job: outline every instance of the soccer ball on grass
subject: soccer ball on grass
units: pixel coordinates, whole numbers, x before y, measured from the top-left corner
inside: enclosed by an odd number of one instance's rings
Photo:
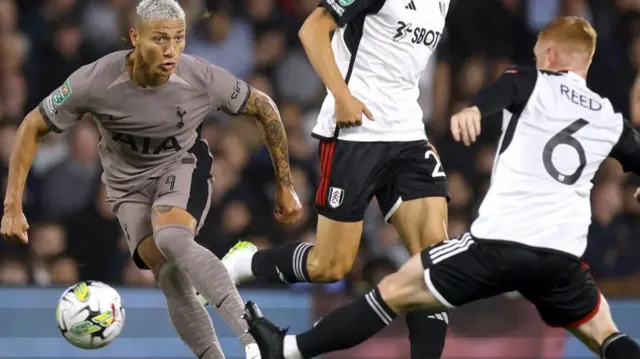
[[[104,347],[112,342],[122,331],[125,320],[125,310],[120,296],[116,290],[108,285],[97,281],[85,281],[76,284],[65,290],[60,299],[56,311],[56,319],[60,330],[63,336],[70,344],[83,349],[96,349]]]

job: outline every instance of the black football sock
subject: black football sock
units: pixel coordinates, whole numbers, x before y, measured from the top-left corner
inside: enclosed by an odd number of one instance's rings
[[[312,358],[324,353],[349,348],[355,346],[378,333],[393,321],[396,315],[393,311],[383,300],[377,288],[357,300],[332,312],[317,323],[314,328],[296,336],[297,348],[304,358]]]
[[[424,309],[412,310],[406,314],[406,320],[409,331],[409,335],[411,359],[439,359],[443,353],[446,338],[448,323],[448,314],[440,310]]]
[[[305,242],[301,243],[298,242],[261,250],[254,254],[251,265],[252,272],[257,277],[266,279],[275,282],[280,282],[285,284],[289,284],[301,282],[311,282],[307,270],[307,261],[308,255],[313,245]]]
[[[640,346],[632,339],[626,335],[621,333],[616,333],[606,338],[600,349],[600,357],[603,359],[640,359]]]

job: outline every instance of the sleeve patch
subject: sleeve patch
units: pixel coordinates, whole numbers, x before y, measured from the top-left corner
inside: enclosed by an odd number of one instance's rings
[[[52,96],[53,98],[53,102],[57,105],[59,105],[66,101],[72,93],[72,91],[69,80],[67,79],[63,85],[54,92]]]

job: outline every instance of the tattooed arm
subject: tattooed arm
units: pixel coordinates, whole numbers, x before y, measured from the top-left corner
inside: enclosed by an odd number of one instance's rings
[[[266,144],[269,150],[274,167],[276,180],[280,187],[292,187],[293,183],[289,162],[287,137],[277,106],[266,94],[249,86],[246,82],[239,79],[228,71],[204,62],[209,74],[205,82],[215,84],[209,88],[212,105],[232,115],[245,115],[255,117],[259,124]]]
[[[251,88],[245,106],[241,109],[240,114],[251,116],[256,118],[271,156],[277,183],[282,186],[291,187],[293,183],[289,160],[287,137],[278,109],[276,105],[269,96],[258,90]]]

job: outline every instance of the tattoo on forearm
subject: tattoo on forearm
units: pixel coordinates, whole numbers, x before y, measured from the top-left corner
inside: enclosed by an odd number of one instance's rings
[[[152,211],[152,220],[153,220],[160,214],[168,212],[172,210],[173,208],[172,206],[164,205],[158,205],[160,206],[155,206]]]
[[[243,114],[256,117],[263,133],[264,139],[270,153],[275,171],[276,179],[281,185],[292,185],[293,181],[290,168],[289,159],[288,146],[286,132],[282,123],[277,107],[267,95],[252,88],[251,93],[244,110]]]

